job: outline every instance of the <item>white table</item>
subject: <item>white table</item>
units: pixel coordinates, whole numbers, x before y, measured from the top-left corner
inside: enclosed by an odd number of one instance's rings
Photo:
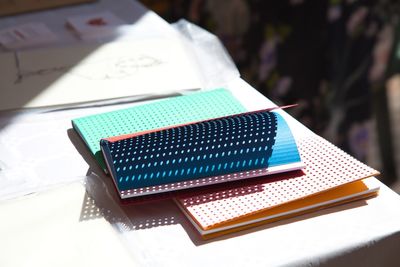
[[[73,117],[126,107],[126,103],[121,105],[68,110],[61,113],[13,113],[13,119],[7,120],[8,114],[0,114],[0,137],[18,130],[31,129],[26,135],[39,136],[43,133],[40,127],[34,128],[36,124],[46,125],[51,118],[57,126],[53,133],[52,146],[63,149],[62,156],[52,160],[54,166],[43,168],[43,177],[50,189],[44,190],[44,183],[40,188],[41,192],[0,201],[0,266],[230,266],[313,266],[317,265],[332,266],[400,266],[400,196],[382,184],[379,196],[365,201],[359,201],[262,226],[209,241],[202,241],[188,221],[171,200],[132,206],[122,206],[117,201],[109,178],[103,175],[75,133],[71,130],[70,121]],[[226,85],[249,109],[256,109],[271,105],[271,102],[238,77]],[[27,154],[25,165],[55,152],[48,147]],[[309,134],[309,130],[293,119],[289,118],[290,125],[296,134]],[[0,160],[7,160],[7,152],[0,150]],[[52,172],[55,166],[61,169],[56,173]],[[51,180],[52,176],[65,178]]]

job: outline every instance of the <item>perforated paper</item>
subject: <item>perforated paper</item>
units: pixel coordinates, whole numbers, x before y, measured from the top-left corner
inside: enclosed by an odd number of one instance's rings
[[[295,172],[278,175],[269,180],[265,180],[246,185],[227,186],[226,188],[213,190],[189,196],[177,198],[179,204],[201,228],[205,230],[214,228],[229,222],[262,212],[268,209],[299,199],[319,193],[358,180],[375,175],[379,174],[377,171],[365,165],[322,138],[315,135],[298,140],[298,144],[301,156],[306,168],[301,172]]]
[[[116,136],[138,132],[201,120],[230,115],[246,111],[244,107],[234,98],[230,92],[225,89],[217,89],[215,90],[195,93],[188,95],[175,97],[148,104],[141,105],[130,108],[74,119],[72,122],[75,129],[80,135],[101,166],[101,167],[106,168],[100,150],[100,139],[109,137]]]
[[[191,183],[192,186],[208,185],[222,181],[214,178],[224,175],[248,172],[255,176],[262,175],[271,168],[275,168],[276,172],[293,169],[293,165],[302,167],[297,145],[285,120],[277,113],[264,110],[218,118],[141,134],[136,134],[102,140],[101,145],[110,171],[119,190],[132,190],[147,187],[161,185],[165,191],[187,188],[190,183],[186,183],[179,188],[165,187],[166,184],[182,182],[207,177],[205,184]],[[150,192],[142,190],[136,190],[137,194]],[[236,176],[237,180],[246,176]]]

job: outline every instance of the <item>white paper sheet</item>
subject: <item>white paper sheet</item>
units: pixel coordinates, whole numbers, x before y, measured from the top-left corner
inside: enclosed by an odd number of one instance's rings
[[[160,94],[190,89],[197,89],[201,87],[201,77],[195,61],[183,48],[179,39],[150,39],[141,41],[123,41],[108,43],[100,45],[85,44],[47,49],[42,49],[0,54],[0,69],[4,70],[0,74],[0,85],[2,93],[0,104],[0,109],[10,109],[24,107],[38,107],[81,103],[99,100],[119,98],[129,96]]]

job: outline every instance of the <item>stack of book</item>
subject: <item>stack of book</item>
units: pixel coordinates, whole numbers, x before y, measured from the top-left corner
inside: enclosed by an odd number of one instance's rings
[[[377,195],[380,185],[367,177],[376,176],[378,172],[355,159],[322,138],[314,134],[295,136],[278,107],[248,112],[230,92],[224,89],[217,89],[173,98],[130,108],[76,119],[72,121],[73,126],[85,142],[97,161],[110,176],[122,201],[161,195],[174,198],[175,202],[201,235],[205,239],[324,208]]]

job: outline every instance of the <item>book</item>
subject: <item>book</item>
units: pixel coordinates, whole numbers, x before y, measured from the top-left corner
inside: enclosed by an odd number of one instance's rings
[[[80,39],[87,40],[102,38],[115,35],[119,25],[120,26],[128,24],[111,12],[106,11],[100,13],[79,15],[67,18],[67,26],[70,28],[78,35]]]
[[[379,189],[379,184],[373,182],[374,180],[366,178],[380,174],[379,172],[360,162],[321,137],[312,134],[297,141],[301,157],[306,166],[302,171],[279,174],[268,178],[263,178],[244,184],[227,185],[223,188],[209,188],[202,192],[195,192],[188,195],[178,196],[174,200],[197,230],[201,237],[205,239],[213,238],[221,235],[246,229],[259,225],[291,217],[309,212],[376,195]]]
[[[77,118],[72,120],[73,127],[85,143],[93,156],[102,168],[106,171],[106,168],[100,148],[100,140],[103,138],[156,129],[173,125],[186,123],[245,112],[246,110],[234,96],[226,89],[220,88],[214,90],[195,92],[187,95],[172,97],[150,103],[143,104],[123,109]]]
[[[109,172],[122,199],[150,194],[173,191],[234,181],[283,172],[298,170],[304,167],[300,157],[296,142],[286,121],[279,113],[274,112],[273,109],[268,109],[231,115],[182,125],[102,139],[100,144]]]
[[[329,190],[323,193],[318,194],[302,199],[295,200],[284,205],[277,206],[261,212],[255,215],[244,218],[234,220],[215,227],[205,229],[194,220],[191,213],[189,213],[178,201],[178,205],[189,220],[195,227],[203,239],[209,239],[218,237],[227,234],[278,221],[294,217],[335,206],[341,205],[347,203],[372,197],[377,195],[379,191],[379,185],[376,180],[370,178],[344,185],[340,187]]]

